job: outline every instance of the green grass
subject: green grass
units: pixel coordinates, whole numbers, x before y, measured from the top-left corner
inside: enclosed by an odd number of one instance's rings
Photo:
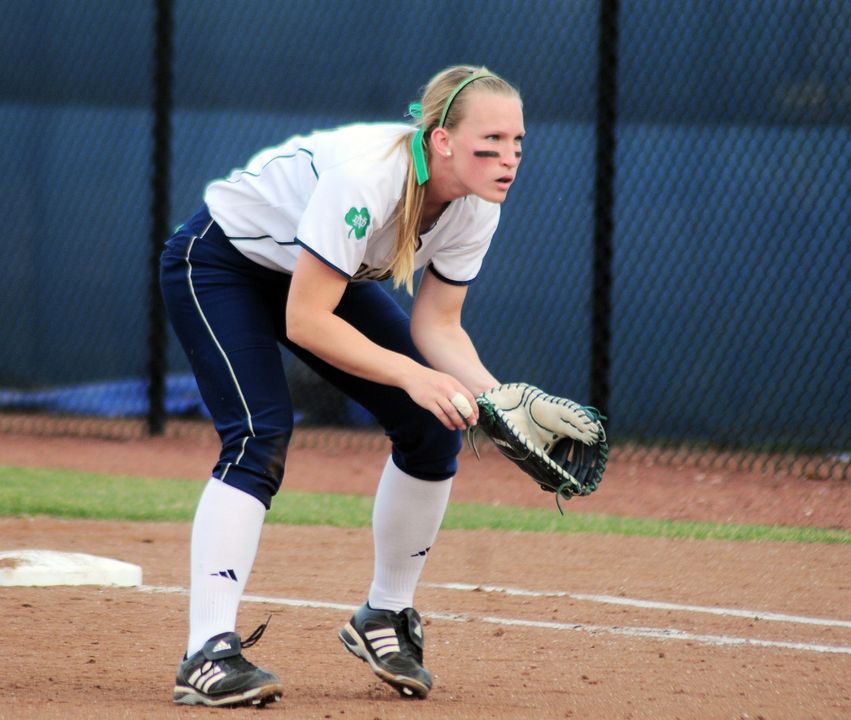
[[[204,483],[177,479],[169,480],[106,475],[62,470],[0,466],[0,516],[25,516],[44,515],[57,517],[141,521],[190,521]],[[565,532],[673,538],[851,544],[851,531],[796,527],[708,523],[632,518],[571,512],[570,502],[566,504],[567,515],[561,516],[553,503],[552,509],[537,509],[462,503],[451,503],[442,527],[454,529],[485,529],[526,532]],[[326,525],[349,528],[369,527],[372,498],[353,495],[284,491],[276,498],[266,522],[300,525]]]

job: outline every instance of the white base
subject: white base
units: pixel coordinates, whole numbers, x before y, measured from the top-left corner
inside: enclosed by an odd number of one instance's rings
[[[139,566],[113,559],[78,553],[70,553],[42,550],[20,550],[16,551],[0,552],[0,587],[19,586],[98,585],[134,587],[142,584],[142,570]]]

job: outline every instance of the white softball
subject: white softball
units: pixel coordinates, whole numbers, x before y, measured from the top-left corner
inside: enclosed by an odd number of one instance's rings
[[[468,418],[473,414],[473,410],[470,404],[464,395],[458,392],[451,398],[451,402],[463,418]]]

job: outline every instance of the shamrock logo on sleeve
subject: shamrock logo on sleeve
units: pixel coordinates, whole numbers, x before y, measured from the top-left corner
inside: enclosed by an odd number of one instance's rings
[[[348,234],[350,238],[353,231],[356,239],[361,239],[365,236],[367,228],[370,222],[370,216],[367,208],[362,208],[358,211],[355,207],[351,207],[344,217],[346,223],[350,228]]]

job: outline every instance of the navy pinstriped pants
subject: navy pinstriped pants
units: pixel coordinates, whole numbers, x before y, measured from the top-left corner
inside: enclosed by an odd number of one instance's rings
[[[403,390],[370,382],[342,372],[286,339],[285,311],[290,275],[259,266],[234,249],[204,206],[167,241],[161,260],[161,287],[170,320],[188,358],[204,400],[223,443],[213,475],[259,499],[268,509],[282,482],[287,448],[293,429],[293,409],[278,345],[282,344],[321,376],[375,415],[392,442],[395,465],[412,476],[427,480],[442,480],[455,475],[461,443],[460,432],[447,430],[431,413],[417,406]],[[378,344],[426,363],[411,341],[409,317],[377,282],[350,282],[335,312]]]

